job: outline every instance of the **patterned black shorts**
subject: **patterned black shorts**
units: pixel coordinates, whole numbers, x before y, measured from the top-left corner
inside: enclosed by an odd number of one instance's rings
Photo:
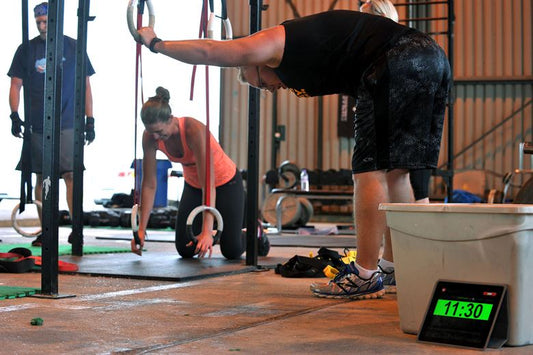
[[[407,35],[400,37],[386,54],[376,60],[364,73],[358,87],[357,106],[354,124],[355,143],[352,160],[352,169],[354,173],[400,168],[407,169],[436,168],[438,159],[450,79],[450,67],[444,52],[429,36],[419,32],[411,32]]]

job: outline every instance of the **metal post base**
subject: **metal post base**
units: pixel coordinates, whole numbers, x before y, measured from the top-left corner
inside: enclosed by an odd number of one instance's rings
[[[28,296],[29,297],[39,298],[46,299],[55,299],[72,298],[77,296],[75,295],[53,294],[43,294],[38,293]]]

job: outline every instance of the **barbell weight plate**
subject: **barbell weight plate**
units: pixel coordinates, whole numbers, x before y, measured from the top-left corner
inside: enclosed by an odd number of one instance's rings
[[[517,194],[514,200],[513,199],[513,203],[522,204],[533,204],[533,177],[532,177],[526,181],[520,189]]]
[[[314,209],[313,210],[313,205],[311,203],[308,199],[303,197],[299,197],[298,199],[302,207],[301,218],[300,216],[299,224],[300,226],[304,226],[309,222],[313,215]]]
[[[302,208],[300,203],[296,197],[292,195],[280,194],[277,193],[271,194],[265,199],[262,210],[262,215],[265,221],[274,226],[277,225],[276,207],[278,199],[283,196],[285,196],[281,203],[281,223],[283,227],[293,226],[297,224],[301,217],[301,210]]]
[[[300,178],[300,170],[298,166],[290,161],[286,160],[279,165],[281,166],[277,169],[280,176],[280,185],[285,188],[292,188],[296,186],[299,182]]]

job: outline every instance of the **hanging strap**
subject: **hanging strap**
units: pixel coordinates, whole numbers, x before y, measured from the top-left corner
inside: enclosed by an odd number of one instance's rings
[[[217,230],[214,238],[214,244],[218,243],[223,229],[223,221],[221,216],[217,209],[211,206],[211,164],[210,125],[209,92],[209,66],[205,65],[206,70],[205,74],[206,78],[206,113],[205,136],[206,141],[205,164],[205,178],[204,205],[196,208],[189,214],[186,226],[186,233],[188,234],[192,241],[197,242],[196,238],[193,233],[192,226],[193,221],[196,216],[201,213],[208,212],[212,214],[217,222]],[[208,28],[212,26],[208,24],[207,7],[207,0],[204,0],[203,3],[200,24],[200,30],[199,37],[202,38],[213,34],[213,31],[209,31]],[[191,84],[191,90],[190,99],[193,100],[194,83],[196,70],[196,66],[194,66]],[[210,18],[214,18],[213,0],[209,1],[211,15]]]
[[[138,129],[138,109],[139,87],[140,85],[141,97],[141,102],[144,103],[143,85],[142,76],[142,43],[137,41],[136,44],[135,76],[135,98],[134,121],[134,194],[133,199],[135,204],[139,204],[139,186],[137,186],[137,179],[135,175],[138,173],[137,160],[137,151]],[[142,28],[142,21],[144,10],[144,0],[139,0],[137,7],[137,28],[138,30]]]
[[[135,78],[135,98],[134,121],[134,161],[133,165],[134,169],[134,184],[133,201],[134,205],[131,214],[132,230],[135,242],[138,249],[140,248],[141,242],[138,233],[140,217],[139,216],[139,191],[140,187],[138,186],[137,179],[138,170],[137,161],[138,163],[137,154],[138,126],[138,110],[139,88],[140,86],[141,102],[144,103],[143,83],[142,66],[142,43],[137,39],[136,44]],[[143,17],[145,0],[139,0],[137,6],[137,30],[142,29],[142,19]],[[155,20],[155,18],[152,14],[152,10],[150,6],[150,23],[152,27]],[[128,20],[132,17],[128,12]],[[129,5],[127,9],[131,9]]]
[[[211,190],[210,192],[211,177],[210,162],[211,164],[210,151],[210,121],[209,98],[209,66],[205,65],[206,105],[206,113],[205,136],[206,142],[205,165],[205,180],[204,205],[208,207],[211,205],[210,200]],[[203,0],[203,3],[201,13],[199,34],[199,38],[205,38],[212,34],[208,30],[207,0]],[[190,100],[193,101],[194,91],[195,75],[197,66],[194,64],[192,74],[190,96]],[[213,0],[209,0],[209,7],[210,11],[213,16],[214,10]]]

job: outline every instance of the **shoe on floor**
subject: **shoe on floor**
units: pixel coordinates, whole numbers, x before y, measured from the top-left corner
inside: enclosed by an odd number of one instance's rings
[[[70,233],[67,240],[69,244],[73,244],[74,242],[74,234],[75,233],[71,232]],[[83,243],[83,238],[82,240],[82,245]]]
[[[33,241],[32,241],[31,245],[35,247],[41,247],[42,245],[42,233],[37,236],[37,238]]]
[[[268,237],[264,234],[259,238],[258,243],[258,256],[267,256],[269,252],[271,246]]]
[[[313,294],[318,297],[342,299],[368,299],[381,298],[385,293],[381,275],[381,272],[375,272],[369,279],[365,279],[359,276],[359,271],[353,262],[349,264],[335,276],[335,278],[327,283],[315,283],[311,284],[310,289]]]
[[[380,271],[382,275],[382,279],[385,291],[389,294],[396,294],[396,288],[395,273],[394,268],[391,268],[386,270],[382,268],[382,267],[378,265]]]

